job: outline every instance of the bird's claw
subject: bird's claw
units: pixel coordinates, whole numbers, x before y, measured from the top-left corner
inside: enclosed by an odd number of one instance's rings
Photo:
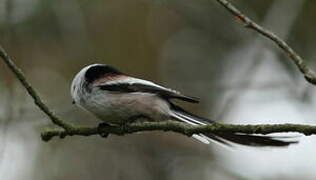
[[[103,138],[104,138],[108,137],[109,133],[105,132],[104,133],[104,129],[110,126],[109,124],[102,122],[103,123],[99,123],[97,129],[99,135]]]

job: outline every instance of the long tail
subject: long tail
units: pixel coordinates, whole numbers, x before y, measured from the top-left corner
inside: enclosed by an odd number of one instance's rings
[[[262,146],[260,147],[269,146],[287,146],[291,144],[298,143],[298,141],[285,141],[281,139],[284,138],[288,138],[286,137],[278,137],[280,138],[268,136],[253,135],[237,133],[230,133],[224,132],[226,133],[208,133],[194,134],[192,137],[202,142],[207,144],[211,141],[215,141],[226,145],[231,145],[231,143],[235,143],[243,145],[252,146]],[[197,116],[188,112],[181,108],[171,103],[172,117],[177,120],[188,123],[192,125],[204,125],[212,123],[214,123],[213,121],[203,118]]]

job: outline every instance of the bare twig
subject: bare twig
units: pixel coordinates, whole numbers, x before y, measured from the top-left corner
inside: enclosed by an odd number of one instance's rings
[[[265,134],[276,133],[295,132],[304,134],[309,135],[316,134],[316,126],[305,125],[295,124],[284,124],[262,125],[239,125],[216,123],[210,125],[194,126],[179,122],[173,121],[165,121],[163,122],[141,122],[129,124],[125,126],[119,127],[108,126],[101,129],[96,128],[92,127],[77,127],[70,131],[66,131],[62,129],[48,129],[42,132],[41,136],[43,140],[48,141],[55,136],[58,136],[62,138],[66,136],[77,135],[86,136],[102,134],[109,134],[122,135],[129,134],[137,132],[150,131],[170,131],[180,133],[185,135],[190,136],[197,133],[223,133],[228,132],[233,133],[235,132],[249,134]]]
[[[70,130],[72,129],[72,125],[61,120],[46,106],[40,98],[36,91],[34,89],[26,79],[23,72],[21,71],[11,59],[3,48],[0,45],[0,56],[4,61],[10,69],[15,75],[19,80],[25,88],[29,94],[33,99],[35,104],[51,119],[53,123],[65,129],[66,130]]]
[[[301,57],[284,41],[272,32],[262,27],[253,21],[248,17],[242,13],[233,5],[229,2],[225,0],[215,0],[223,6],[232,14],[237,18],[243,23],[245,27],[251,29],[268,38],[274,42],[289,56],[292,61],[298,68],[304,76],[307,81],[314,85],[316,85],[316,74],[313,70],[309,68]]]

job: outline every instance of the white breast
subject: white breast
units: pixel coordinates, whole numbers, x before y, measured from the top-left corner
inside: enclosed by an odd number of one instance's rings
[[[104,121],[111,124],[121,124],[127,121],[132,117],[141,115],[146,116],[150,118],[150,120],[157,121],[164,120],[169,117],[170,111],[169,104],[164,100],[157,96],[153,94],[147,93],[122,93],[106,91],[95,89],[88,95],[88,97],[84,100],[79,101],[80,106],[81,106],[94,114],[99,118]]]

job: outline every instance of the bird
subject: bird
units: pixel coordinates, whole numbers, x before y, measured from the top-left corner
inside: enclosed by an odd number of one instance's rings
[[[173,100],[178,100],[190,103],[199,103],[200,99],[185,95],[177,91],[160,85],[150,81],[134,77],[120,71],[112,66],[104,64],[92,64],[84,67],[76,74],[72,82],[70,91],[73,103],[95,115],[103,124],[118,126],[124,126],[125,124],[134,122],[144,117],[147,121],[158,122],[172,120],[185,123],[193,126],[213,124],[215,121],[195,115],[176,104]],[[285,147],[291,144],[297,143],[297,141],[284,140],[285,137],[278,137],[230,132],[217,132],[215,133],[201,133],[193,134],[192,137],[204,143],[216,142],[230,146],[234,144],[261,147]]]

